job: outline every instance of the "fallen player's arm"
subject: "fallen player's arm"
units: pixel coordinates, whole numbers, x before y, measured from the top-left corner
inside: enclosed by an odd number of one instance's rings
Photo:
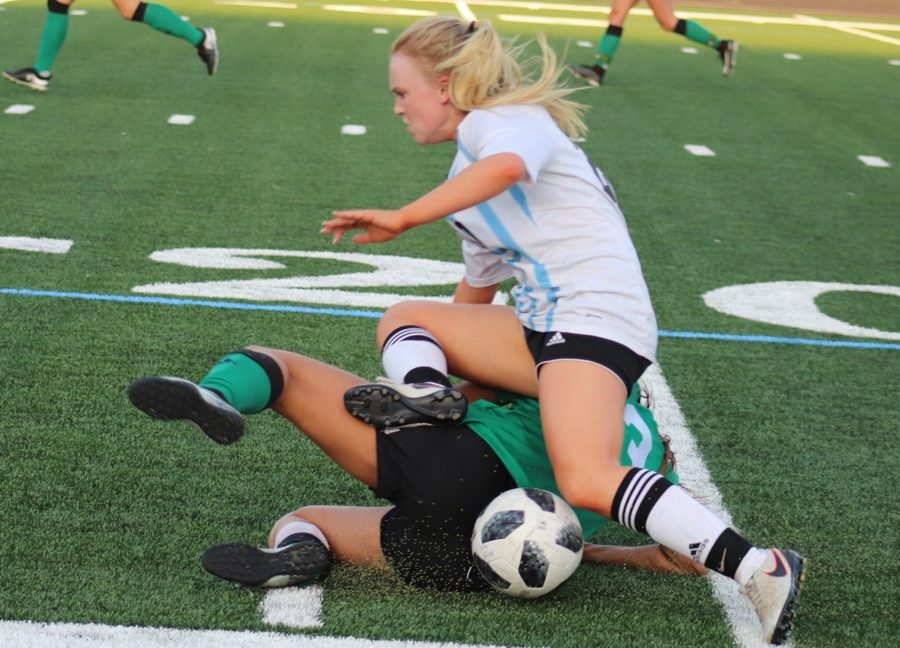
[[[667,548],[658,544],[630,547],[584,543],[583,562],[627,567],[667,573],[672,573],[693,576],[705,576],[708,572],[706,567]]]

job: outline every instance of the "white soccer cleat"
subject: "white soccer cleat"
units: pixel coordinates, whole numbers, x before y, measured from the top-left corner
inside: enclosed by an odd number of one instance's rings
[[[752,603],[761,623],[765,639],[774,645],[781,645],[787,638],[792,628],[794,614],[793,607],[805,574],[806,559],[791,550],[767,549],[767,559],[751,576],[745,585],[741,587],[741,591]]]

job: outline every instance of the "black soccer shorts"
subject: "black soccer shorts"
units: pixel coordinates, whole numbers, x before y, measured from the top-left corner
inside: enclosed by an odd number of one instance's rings
[[[448,591],[483,591],[491,588],[475,569],[471,554],[470,537],[475,520],[483,508],[497,495],[517,485],[489,445],[466,425],[433,427],[388,428],[377,433],[378,485],[373,491],[377,496],[390,500],[395,506],[383,517],[381,524],[381,546],[388,563],[405,582],[418,587]]]
[[[628,393],[646,369],[650,366],[651,362],[620,343],[601,337],[557,331],[539,332],[523,327],[527,345],[539,371],[543,363],[566,359],[582,360],[604,366],[618,376],[624,384]]]

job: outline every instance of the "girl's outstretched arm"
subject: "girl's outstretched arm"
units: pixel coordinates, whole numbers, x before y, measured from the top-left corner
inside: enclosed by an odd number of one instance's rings
[[[511,153],[499,153],[478,161],[416,201],[397,210],[381,210],[371,209],[334,211],[332,219],[323,223],[321,233],[332,235],[336,244],[347,231],[362,229],[365,233],[354,236],[353,241],[360,244],[389,241],[408,229],[443,218],[449,215],[481,203],[501,193],[528,176],[524,162],[518,155]]]

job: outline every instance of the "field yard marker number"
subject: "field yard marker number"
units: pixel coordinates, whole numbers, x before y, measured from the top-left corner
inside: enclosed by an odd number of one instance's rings
[[[266,257],[296,258],[325,260],[362,265],[364,270],[320,275],[181,283],[152,283],[135,286],[131,292],[146,294],[270,302],[289,302],[386,309],[395,303],[413,298],[449,302],[451,296],[417,296],[406,294],[344,290],[340,288],[413,287],[455,285],[464,272],[464,264],[411,257],[318,251],[227,248],[178,248],[153,252],[148,258],[159,262],[197,268],[249,270],[278,270],[287,268],[284,264]],[[793,281],[726,286],[707,292],[702,297],[707,306],[720,312],[749,320],[810,331],[854,337],[900,340],[900,332],[857,326],[823,314],[815,303],[816,297],[829,292],[865,292],[900,297],[900,286]],[[0,248],[41,253],[66,254],[74,244],[72,240],[13,236],[0,236]],[[494,303],[508,304],[508,295],[499,292]]]

